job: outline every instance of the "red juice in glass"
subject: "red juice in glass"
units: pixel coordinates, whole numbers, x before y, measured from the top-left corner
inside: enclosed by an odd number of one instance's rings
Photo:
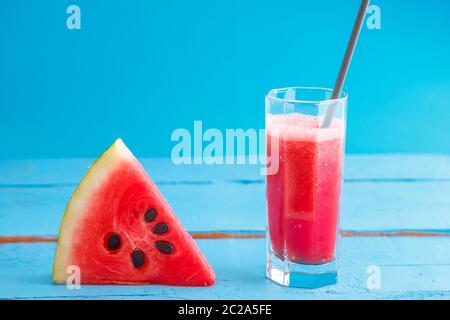
[[[266,119],[267,141],[267,154],[271,164],[278,160],[277,170],[267,175],[268,244],[268,277],[283,285],[306,287],[316,287],[336,282],[337,272],[337,259],[336,252],[339,226],[340,196],[342,184],[342,177],[345,129],[345,111],[339,119],[339,113],[328,128],[321,128],[324,113],[330,104],[325,100],[297,100],[290,97],[283,99],[282,113],[267,113]],[[298,95],[300,88],[292,88],[290,95]],[[276,99],[272,102],[268,96],[269,106],[281,102]],[[345,105],[345,100],[335,102]],[[310,89],[314,95],[317,89]]]

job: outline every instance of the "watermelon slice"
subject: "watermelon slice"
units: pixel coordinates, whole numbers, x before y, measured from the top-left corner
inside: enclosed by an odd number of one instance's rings
[[[65,210],[60,230],[53,270],[53,281],[58,284],[66,284],[68,266],[76,265],[80,268],[81,284],[156,284],[186,286],[209,286],[215,282],[215,273],[199,250],[192,238],[175,216],[170,206],[137,160],[123,142],[119,139],[99,158],[93,164],[73,194]]]

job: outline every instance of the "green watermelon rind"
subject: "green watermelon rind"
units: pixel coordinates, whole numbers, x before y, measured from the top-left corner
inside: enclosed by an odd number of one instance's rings
[[[70,256],[71,241],[75,227],[79,224],[76,222],[83,218],[84,211],[82,205],[88,203],[91,195],[101,186],[104,181],[108,179],[108,172],[117,165],[118,161],[135,161],[134,156],[121,139],[117,139],[90,167],[80,183],[75,190],[70,199],[65,209],[62,220],[59,232],[59,236],[53,266],[53,282],[57,284],[65,284],[68,276],[67,272],[67,268],[71,265]]]

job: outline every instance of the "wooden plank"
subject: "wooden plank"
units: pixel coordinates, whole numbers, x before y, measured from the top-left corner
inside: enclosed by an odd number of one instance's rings
[[[450,182],[345,182],[343,204],[342,225],[345,230],[366,231],[379,231],[403,229],[410,230],[450,230],[450,215],[448,214],[450,206]],[[266,225],[265,200],[264,184],[215,181],[210,184],[160,184],[160,188],[174,209],[177,215],[190,231],[245,230],[264,230]],[[73,186],[44,187],[30,187],[0,188],[0,235],[57,235],[65,206],[74,188]]]
[[[263,229],[264,211],[258,211],[264,200],[264,192],[261,185],[257,188],[247,185],[220,184],[222,185],[214,185],[164,185],[160,186],[162,192],[166,195],[168,200],[181,220],[189,230],[196,231],[225,230],[239,230],[251,226],[250,230]],[[13,188],[1,189],[0,198],[0,235],[54,235],[58,233],[60,223],[65,206],[71,195],[74,187],[57,187],[55,188]],[[260,206],[255,206],[255,199],[260,199]],[[205,197],[199,197],[202,193]]]
[[[345,178],[349,180],[441,180],[446,180],[450,179],[450,155],[415,154],[379,154],[375,155],[350,155],[346,157]]]
[[[0,245],[0,298],[91,299],[260,299],[382,299],[411,299],[450,298],[450,250],[450,238],[416,238],[412,237],[400,238],[372,237],[368,238],[345,238],[342,244],[342,254],[339,284],[315,290],[284,288],[277,285],[264,278],[265,258],[265,239],[237,240],[201,240],[197,242],[215,269],[218,277],[217,284],[209,288],[187,288],[156,286],[84,286],[79,290],[70,290],[63,286],[56,286],[51,283],[51,270],[55,244],[22,244]],[[368,266],[379,266],[381,273],[381,288],[371,291],[367,288]]]
[[[348,155],[346,161],[345,177],[349,180],[432,180],[450,180],[450,156],[438,155]],[[42,160],[0,160],[0,186],[11,185],[24,185],[33,184],[44,185],[67,184],[77,184],[84,175],[93,159],[44,159]],[[155,181],[164,182],[182,182],[224,180],[260,180],[264,178],[259,173],[260,165],[175,165],[167,158],[141,159],[143,164]]]
[[[27,185],[31,184],[44,185],[78,184],[94,159],[49,159],[47,160],[16,160],[10,161],[0,160],[0,185]],[[141,159],[141,162],[155,182],[208,182],[212,180],[243,179],[263,179],[259,174],[259,166],[243,165],[227,165],[219,166],[197,165],[174,165],[169,158],[155,158],[151,159]]]

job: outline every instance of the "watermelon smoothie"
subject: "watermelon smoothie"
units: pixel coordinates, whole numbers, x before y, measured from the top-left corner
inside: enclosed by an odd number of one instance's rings
[[[333,95],[333,89],[297,87],[273,89],[266,96],[267,168],[266,172],[267,222],[267,244],[266,277],[283,286],[307,288],[316,288],[336,283],[338,274],[338,257],[340,200],[345,143],[347,94],[341,92],[338,98],[330,99]]]
[[[268,157],[272,156],[271,151],[273,139],[278,139],[278,170],[275,174],[267,176],[268,227],[271,245],[274,254],[281,260],[287,259],[292,262],[310,265],[318,265],[328,263],[335,259],[335,252],[338,226],[339,206],[343,152],[344,131],[342,121],[336,119],[329,128],[320,128],[321,118],[303,115],[299,113],[290,114],[268,114],[266,118],[268,151]]]

